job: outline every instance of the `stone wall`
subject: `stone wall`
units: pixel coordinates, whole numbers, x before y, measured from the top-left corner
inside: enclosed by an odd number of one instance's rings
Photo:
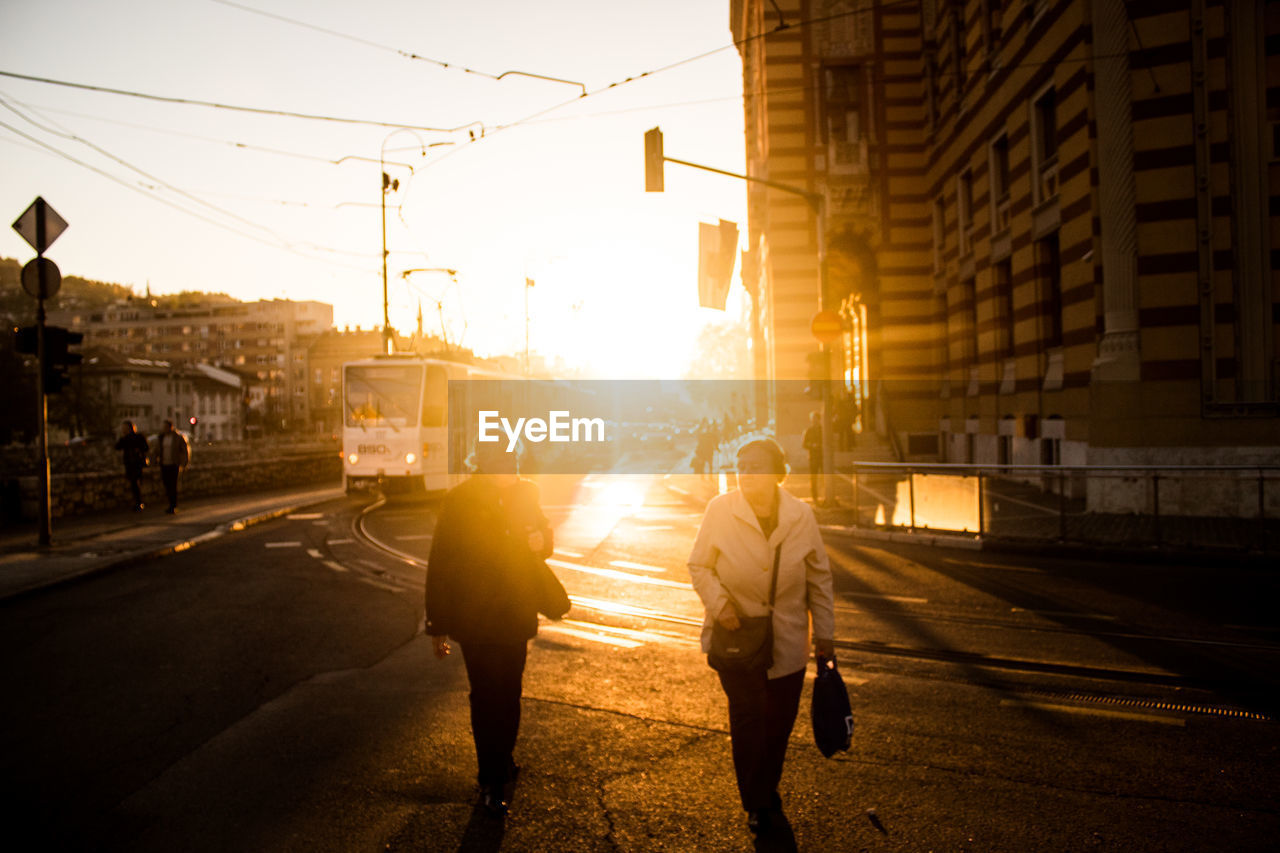
[[[312,452],[262,460],[193,464],[185,470],[179,482],[180,501],[196,497],[247,493],[307,485],[340,484],[342,474],[342,459],[338,452]],[[53,473],[51,485],[52,513],[54,517],[65,517],[101,510],[127,508],[131,501],[128,485],[121,470],[113,472]],[[38,515],[38,477],[29,475],[7,481],[7,513],[19,511],[22,518],[33,519]],[[145,470],[142,484],[144,502],[157,506],[163,506],[165,499],[158,466],[152,465]]]

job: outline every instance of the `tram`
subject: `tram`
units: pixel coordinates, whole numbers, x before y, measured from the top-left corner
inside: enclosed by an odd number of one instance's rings
[[[396,354],[369,358],[346,363],[343,367],[343,399],[344,403],[343,458],[344,484],[348,492],[377,485],[393,492],[443,492],[462,479],[462,472],[449,473],[448,381],[472,378],[473,368],[465,364],[413,355]]]

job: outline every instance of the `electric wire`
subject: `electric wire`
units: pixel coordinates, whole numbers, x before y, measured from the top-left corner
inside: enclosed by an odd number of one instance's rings
[[[477,123],[472,122],[453,128],[442,128],[380,120],[330,116],[286,110],[234,105],[196,99],[161,95],[24,74],[0,69],[0,76],[25,81],[165,103],[204,107],[276,117],[294,118],[314,121],[371,126],[395,129],[406,129],[436,133],[453,133]]]
[[[318,251],[336,251],[312,244],[284,243],[274,242],[254,233],[243,230],[185,207],[167,198],[158,195],[144,187],[125,180],[92,164],[86,162],[1,120],[0,127],[38,146],[45,151],[83,168],[125,188],[213,226],[269,247],[290,252],[304,258],[351,270],[367,273],[368,269],[306,254],[299,250],[300,245],[310,247]]]

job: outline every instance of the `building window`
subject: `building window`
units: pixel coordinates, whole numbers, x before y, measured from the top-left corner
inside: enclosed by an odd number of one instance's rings
[[[926,131],[932,131],[937,121],[937,77],[936,60],[933,52],[927,52],[925,56],[924,70],[925,76],[925,109]]]
[[[963,4],[957,4],[953,7],[952,22],[952,47],[957,103],[961,104],[967,68],[967,55],[966,34],[964,26]]]
[[[943,274],[945,267],[944,255],[945,249],[945,215],[946,209],[944,197],[940,196],[934,199],[932,220],[933,234],[933,261],[935,274]]]
[[[1014,356],[1015,343],[1014,330],[1014,316],[1012,270],[1012,261],[1007,259],[993,265],[993,277],[995,304],[997,316],[996,331],[996,353],[1003,358],[1010,358]]]
[[[1009,146],[1007,134],[1002,134],[991,143],[989,154],[990,191],[992,202],[992,234],[999,233],[1010,227],[1010,208]]]
[[[995,57],[999,42],[1002,5],[1001,0],[981,0],[981,18],[984,47],[988,55],[988,63],[993,70],[999,67]]]
[[[828,150],[830,167],[835,170],[865,167],[865,125],[863,105],[861,68],[855,65],[829,66],[825,72],[825,109]]]
[[[1034,201],[1038,204],[1056,197],[1058,192],[1057,179],[1057,157],[1058,151],[1056,101],[1056,91],[1050,86],[1033,101],[1031,120],[1032,142],[1032,157]]]
[[[972,171],[967,169],[958,176],[957,183],[957,196],[959,252],[962,257],[972,253],[972,236],[973,221],[972,217],[973,195],[973,186]]]
[[[1043,324],[1042,341],[1044,349],[1062,347],[1063,339],[1061,263],[1060,258],[1059,236],[1056,231],[1037,242],[1037,263],[1039,278],[1042,286],[1041,305],[1044,320]]]
[[[962,282],[961,299],[961,306],[965,336],[964,340],[963,359],[966,366],[973,367],[979,363],[979,345],[976,282],[973,278]]]

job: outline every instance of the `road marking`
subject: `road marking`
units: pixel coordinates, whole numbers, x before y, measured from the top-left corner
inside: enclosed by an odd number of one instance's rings
[[[626,569],[657,573],[661,573],[667,571],[663,568],[624,560],[612,560],[609,565],[617,568]]]
[[[549,633],[563,635],[622,648],[632,649],[640,647],[643,643],[619,637],[614,637],[599,633],[594,633],[567,626],[557,624],[553,625],[542,626],[541,631]]]
[[[865,598],[890,601],[901,603],[906,603],[921,604],[928,603],[928,599],[917,597],[892,595],[888,594],[860,593],[841,593],[839,598]]]
[[[323,555],[318,549],[311,548],[307,550],[308,555],[316,559],[321,559]]]
[[[557,548],[554,553],[561,556],[578,559],[584,558],[582,554],[575,552]]]
[[[650,531],[654,531],[671,530],[675,528],[672,525],[658,524],[636,524],[637,530]]]
[[[265,547],[270,548],[284,548],[301,547],[302,543],[299,541],[288,541],[286,542],[278,541],[276,542],[269,542],[265,543]]]
[[[700,645],[699,641],[695,638],[656,632],[639,630],[569,619],[565,619],[556,624],[572,626],[584,630],[589,630],[611,634],[638,641],[642,644],[648,642],[684,645]]]
[[[1016,700],[1006,699],[1000,701],[1000,706],[1058,712],[1081,715],[1149,722],[1180,727],[1185,727],[1186,722],[1184,718],[1099,708],[1092,708],[1029,700]]]
[[[311,520],[323,518],[323,513],[294,513],[286,516],[287,520]]]
[[[1103,614],[1083,613],[1068,611],[1039,610],[1016,607],[1012,607],[1010,612],[1019,613],[1025,613],[1038,616],[1055,617],[1062,617],[1085,618],[1095,620],[1108,621],[1115,622],[1117,617]]]
[[[432,538],[433,534],[411,534],[407,535],[400,535],[393,537],[399,541],[405,541],[428,540]]]
[[[688,590],[693,590],[692,585],[653,577],[632,574],[616,570],[588,566],[552,559],[545,561],[551,565],[571,570],[603,577],[643,584]]]
[[[335,571],[344,573],[349,572],[348,568],[332,560],[322,560],[323,564],[327,567]]]
[[[352,544],[356,540],[349,538],[342,538],[340,539],[333,539],[327,540],[327,544],[332,545],[339,545]]]
[[[398,593],[402,591],[400,587],[389,584],[383,583],[374,579],[366,577],[358,577],[357,579],[363,583],[377,588],[386,591],[394,592]]]

